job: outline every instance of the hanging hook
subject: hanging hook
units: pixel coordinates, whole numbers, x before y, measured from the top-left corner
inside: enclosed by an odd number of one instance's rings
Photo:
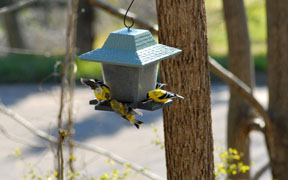
[[[132,1],[129,6],[125,14],[124,19],[124,24],[127,29],[128,27],[128,31],[130,31],[130,29],[134,24],[134,19],[131,17],[132,24],[129,26],[127,26],[126,21],[127,16],[128,12],[129,11],[131,7],[134,2],[134,0],[132,0]]]

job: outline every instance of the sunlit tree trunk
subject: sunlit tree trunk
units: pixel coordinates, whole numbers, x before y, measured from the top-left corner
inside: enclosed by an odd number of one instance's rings
[[[93,26],[95,17],[94,14],[94,9],[91,5],[90,6],[86,0],[81,0],[79,1],[78,14],[77,12],[78,17],[77,30],[77,36],[76,45],[79,54],[87,52],[91,50],[92,49],[94,40],[95,34]]]
[[[161,80],[168,85],[168,90],[183,95],[186,99],[174,100],[172,105],[163,109],[166,160],[167,172],[167,180],[191,180],[195,179],[214,180],[213,143],[211,117],[210,82],[208,61],[207,42],[206,14],[205,9],[204,0],[157,0],[157,8],[159,28],[159,39],[160,43],[179,48],[183,50],[182,54],[161,63]]]
[[[271,123],[267,128],[267,134],[266,138],[269,149],[270,160],[272,169],[273,179],[283,180],[287,179],[288,161],[288,92],[288,23],[288,0],[266,0],[268,32],[268,77],[269,99],[269,112]]]
[[[21,32],[21,28],[19,25],[17,17],[16,12],[13,12],[3,15],[3,24],[5,29],[6,37],[7,35],[7,40],[9,44],[9,47],[16,48],[23,48],[25,47],[23,38]],[[1,0],[0,3],[0,7],[3,7],[14,3],[16,1],[12,0]]]
[[[223,0],[224,18],[225,16],[226,28],[228,37],[229,51],[229,70],[245,83],[252,89],[254,85],[254,67],[253,60],[250,49],[250,42],[247,24],[247,21],[244,3],[243,0]],[[249,146],[250,142],[249,137],[249,123],[253,116],[253,112],[251,107],[245,99],[234,89],[230,87],[230,97],[228,115],[227,140],[227,144],[228,148],[236,148],[239,152],[245,154],[241,160],[246,164],[250,164],[249,151]],[[249,179],[249,172],[245,173],[247,174],[239,173],[234,176],[232,175],[228,178],[239,179]]]

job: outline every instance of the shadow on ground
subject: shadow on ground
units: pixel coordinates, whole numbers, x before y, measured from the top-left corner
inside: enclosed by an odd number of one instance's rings
[[[74,140],[84,142],[92,138],[99,137],[107,136],[111,136],[115,135],[124,128],[131,128],[131,130],[137,130],[136,127],[129,122],[124,120],[120,118],[121,117],[113,112],[96,111],[95,115],[87,117],[84,117],[84,119],[78,122],[74,123]],[[142,111],[144,116],[136,116],[136,118],[145,124],[137,131],[139,131],[146,126],[150,126],[150,124],[156,122],[162,118],[162,110],[155,111]],[[38,148],[28,147],[27,149],[23,150],[27,155],[31,155],[37,153],[41,153],[48,148]],[[51,131],[53,136],[57,137],[57,127],[53,127]],[[36,136],[34,142],[43,143],[43,140],[37,137]]]
[[[80,120],[74,123],[74,138],[75,140],[83,142],[96,137],[111,136],[116,135],[120,131],[125,128],[130,128],[134,130],[137,130],[135,126],[126,121],[122,119],[116,114],[114,112],[94,111],[86,116],[82,116]],[[38,86],[31,86],[31,85],[26,88],[26,85],[20,86],[15,86],[16,89],[13,89],[13,84],[9,88],[5,89],[5,87],[1,88],[1,92],[5,92],[9,98],[4,98],[6,97],[4,94],[3,102],[7,104],[11,104],[15,103],[22,98],[32,93],[41,93]],[[144,122],[143,128],[146,126],[150,126],[151,123],[162,119],[162,110],[152,111],[142,111],[144,115],[143,117],[139,116],[136,116],[139,120]],[[215,94],[212,100],[212,106],[217,106],[217,105],[225,103],[225,99],[221,98],[221,93],[227,90],[227,86],[219,85],[212,85],[212,90],[213,94]],[[46,150],[46,148],[41,149],[30,147],[23,151],[28,154],[35,153],[40,153]],[[46,129],[46,132],[50,132],[53,136],[57,137],[57,128],[56,126],[51,129]],[[33,141],[39,144],[43,143],[43,140],[36,137]],[[50,85],[44,88],[47,89],[52,88]],[[15,96],[12,95],[15,93]],[[141,128],[138,130],[141,131]],[[21,89],[18,88],[21,87]]]
[[[96,116],[91,116],[85,119],[80,122],[75,123],[74,130],[75,128],[75,140],[80,141],[85,141],[90,138],[92,138],[96,136],[109,136],[113,135],[119,131],[123,128],[135,128],[136,130],[136,127],[127,121],[121,119],[119,115],[118,115],[113,112],[102,112],[98,111],[95,115]],[[144,115],[142,117],[140,116],[135,116],[137,119],[144,122],[144,126],[150,125],[153,122],[155,122],[161,118],[162,114],[161,110],[159,110],[154,112],[146,111],[142,111]],[[141,126],[139,130],[140,132],[141,130]],[[56,130],[55,128],[54,133]]]
[[[47,85],[41,86],[40,84],[34,85],[36,84],[30,85],[32,84],[7,84],[5,85],[0,85],[0,100],[1,100],[3,104],[7,105],[7,106],[16,104],[18,102],[24,99],[31,94],[42,93],[46,91],[50,91],[53,87],[52,85]]]

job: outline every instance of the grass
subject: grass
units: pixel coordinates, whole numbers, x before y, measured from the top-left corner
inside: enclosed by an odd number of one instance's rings
[[[56,65],[63,61],[63,56],[55,56],[51,57],[28,55],[21,55],[11,54],[0,58],[0,83],[23,83],[38,82],[38,83],[43,81],[48,82],[60,82],[60,77],[56,75],[53,76],[54,72],[59,74],[61,70],[61,65],[57,66]],[[80,61],[79,59],[76,60],[77,68],[76,78],[80,80],[80,77],[92,78],[96,78],[101,79],[101,67],[99,63]]]
[[[40,81],[49,75],[54,71],[54,66],[58,60],[61,60],[61,57],[52,57],[48,58],[43,56],[23,55],[10,54],[10,55],[5,56],[0,58],[0,82],[5,83],[12,83],[19,82],[23,83],[32,82],[38,82]]]
[[[224,17],[222,10],[222,0],[206,0],[207,23],[208,29],[209,54],[220,56],[227,55],[228,50],[225,26]],[[257,0],[245,0],[246,9],[248,24],[248,26],[251,42],[252,53],[256,56],[261,56],[266,53],[266,33],[267,35],[266,26],[266,20],[265,1]]]
[[[63,60],[63,57],[46,57],[42,56],[22,55],[12,55],[14,54],[3,57],[0,58],[0,83],[25,83],[36,82],[38,83],[43,81],[48,82],[60,82],[60,76],[51,76],[53,72],[60,72],[61,65],[55,68],[56,63]],[[101,70],[101,66],[99,63],[83,61],[77,59],[76,63],[78,68],[77,67],[76,79],[80,79],[80,77],[102,79]],[[266,55],[258,55],[254,56],[255,66],[256,71],[266,71]],[[219,55],[212,55],[220,64],[227,68],[228,64],[227,57]]]
[[[0,57],[0,83],[16,83],[39,82],[41,81],[50,75],[55,71],[60,71],[60,66],[55,69],[54,67],[57,61],[62,61],[64,56],[54,57],[56,56],[51,57],[27,55],[21,55],[11,54],[6,56]],[[248,24],[252,48],[252,52],[254,56],[255,66],[256,71],[266,71],[266,25],[265,2],[260,0],[245,0],[248,20]],[[227,41],[222,9],[222,1],[207,0],[206,5],[208,32],[209,54],[225,67],[227,67]],[[89,78],[96,78],[101,79],[101,65],[97,63],[77,60],[76,63],[78,67],[76,78],[84,77]],[[104,31],[98,33],[97,40],[94,44],[94,48],[100,48],[110,33],[108,26]],[[51,82],[59,82],[59,77],[51,77],[46,81]]]
[[[261,72],[265,72],[266,70],[267,65],[266,56],[264,55],[257,55],[253,57],[254,59],[254,66],[256,71]],[[228,68],[229,64],[228,66],[228,61],[227,56],[215,55],[210,56],[212,57],[216,60],[217,60],[218,64],[219,62],[223,67]]]

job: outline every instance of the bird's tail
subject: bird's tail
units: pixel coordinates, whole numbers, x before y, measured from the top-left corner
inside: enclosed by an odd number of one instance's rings
[[[94,81],[96,80],[90,79],[80,78],[81,83],[90,87],[92,88],[90,89],[94,89],[93,90],[97,88],[98,87],[99,87],[98,83],[96,82]]]
[[[157,82],[156,85],[156,89],[160,89],[168,84],[165,84]]]
[[[184,99],[184,97],[178,94],[174,94],[174,96],[176,96],[178,98]]]
[[[143,122],[136,119],[135,120],[134,125],[135,125],[138,130],[142,124],[143,126]]]

